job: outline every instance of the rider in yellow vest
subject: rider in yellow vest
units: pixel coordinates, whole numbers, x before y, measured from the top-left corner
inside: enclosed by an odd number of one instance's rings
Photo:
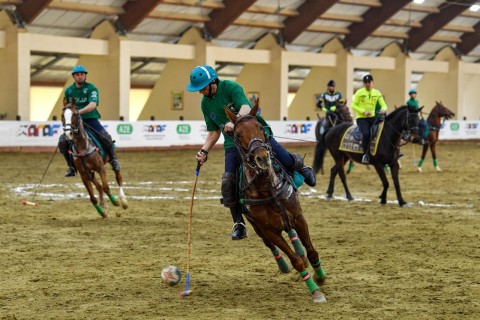
[[[356,122],[362,134],[362,142],[363,152],[362,163],[367,164],[370,162],[369,151],[371,135],[371,129],[375,123],[379,114],[380,115],[384,115],[387,109],[387,106],[381,93],[377,90],[373,88],[373,78],[370,74],[363,77],[364,87],[356,91],[352,101],[351,108],[356,112]],[[376,114],[376,109],[377,105],[379,106],[378,115]]]

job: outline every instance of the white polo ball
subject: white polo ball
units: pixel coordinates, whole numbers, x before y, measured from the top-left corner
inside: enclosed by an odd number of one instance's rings
[[[161,277],[164,283],[169,286],[174,286],[178,284],[181,280],[181,272],[179,268],[175,266],[170,266],[163,268],[163,269],[161,273]]]

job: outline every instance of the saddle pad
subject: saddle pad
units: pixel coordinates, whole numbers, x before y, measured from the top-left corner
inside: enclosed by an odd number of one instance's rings
[[[362,144],[361,142],[354,138],[353,131],[359,126],[353,125],[346,130],[342,138],[339,148],[339,150],[344,151],[356,153],[363,153]],[[382,122],[378,125],[378,129],[376,130],[376,134],[372,137],[370,145],[370,153],[373,157],[376,154],[378,143],[380,139],[379,138],[383,130],[384,124],[386,122]]]

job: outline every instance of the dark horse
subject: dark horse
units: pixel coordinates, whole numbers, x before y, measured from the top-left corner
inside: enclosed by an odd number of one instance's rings
[[[313,302],[326,302],[325,297],[319,287],[325,280],[325,274],[320,262],[319,255],[312,245],[309,234],[307,222],[303,216],[297,193],[290,176],[282,168],[279,162],[272,156],[271,147],[261,125],[255,116],[258,110],[258,100],[249,114],[237,118],[237,116],[225,108],[228,117],[234,124],[234,141],[243,161],[239,175],[240,185],[240,200],[245,206],[245,215],[255,231],[262,239],[265,245],[272,251],[281,272],[289,272],[289,268],[278,249],[279,248],[288,256],[294,268],[298,271],[305,282],[312,296]],[[283,231],[287,232],[295,250],[292,250],[282,235]],[[309,261],[315,271],[312,278],[307,270]]]
[[[417,132],[419,119],[417,114],[422,108],[418,110],[411,107],[403,106],[396,109],[385,118],[383,127],[378,144],[376,154],[371,157],[370,162],[375,168],[383,184],[383,190],[380,196],[381,204],[386,204],[387,192],[389,185],[384,168],[386,164],[390,166],[392,178],[394,182],[399,205],[403,207],[407,204],[402,197],[398,175],[399,171],[398,156],[399,158],[398,147],[403,135]],[[364,152],[352,152],[340,150],[342,140],[345,133],[352,125],[346,123],[337,126],[330,129],[326,136],[326,144],[335,161],[335,165],[331,169],[330,181],[327,192],[327,197],[332,199],[334,188],[335,175],[339,174],[346,192],[346,196],[348,200],[354,200],[348,188],[344,168],[345,162],[349,159],[360,163]]]
[[[91,202],[98,212],[103,218],[107,218],[104,197],[105,192],[114,206],[121,206],[125,209],[129,206],[123,190],[123,180],[120,171],[115,171],[116,180],[119,187],[119,198],[112,194],[109,186],[104,165],[108,162],[108,154],[103,160],[97,146],[84,128],[83,122],[74,101],[69,104],[64,98],[64,106],[62,114],[62,120],[63,128],[66,139],[73,142],[72,154],[75,166],[80,174],[83,182],[89,194]],[[92,184],[93,183],[98,191],[100,201],[96,199]],[[101,186],[94,174],[96,171],[99,175],[101,180]]]
[[[346,100],[341,99],[336,102],[336,110],[333,112],[328,112],[326,117],[318,119],[315,129],[315,134],[317,143],[315,148],[314,159],[312,167],[316,175],[320,171],[322,175],[324,172],[323,166],[325,153],[326,152],[325,139],[326,134],[331,127],[338,125],[342,123],[352,123],[353,120],[348,107],[346,104]]]
[[[441,169],[438,165],[436,157],[436,144],[438,140],[439,136],[439,132],[442,125],[441,120],[442,116],[446,121],[456,115],[451,110],[446,107],[440,102],[436,101],[435,105],[427,118],[426,123],[425,129],[426,134],[424,136],[423,132],[419,132],[420,137],[425,139],[423,146],[422,155],[417,167],[417,171],[421,173],[423,172],[422,167],[423,163],[429,147],[430,147],[431,152],[433,160],[433,165],[437,172],[441,172]]]

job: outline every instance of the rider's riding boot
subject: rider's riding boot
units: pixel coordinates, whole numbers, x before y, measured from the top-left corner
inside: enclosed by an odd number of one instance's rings
[[[234,225],[232,231],[232,240],[239,240],[243,239],[247,237],[247,233],[245,224],[240,207],[234,207],[230,209],[234,223]]]
[[[293,170],[299,172],[305,179],[305,183],[311,187],[314,187],[316,184],[316,177],[311,167],[308,167],[304,165],[304,161],[302,157],[298,154],[292,154],[292,155],[294,159],[294,163]]]
[[[68,167],[66,173],[65,172],[65,177],[72,177],[76,175],[76,169],[74,165],[72,157],[67,153],[68,154],[63,154],[67,163]]]
[[[113,143],[109,146],[107,151],[110,157],[110,163],[114,171],[119,171],[121,167],[120,164],[120,163],[117,158],[116,155],[115,147]]]

